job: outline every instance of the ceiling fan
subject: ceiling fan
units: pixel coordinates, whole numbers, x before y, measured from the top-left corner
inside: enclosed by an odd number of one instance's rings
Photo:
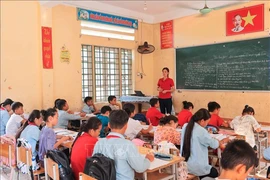
[[[199,9],[195,8],[185,4],[179,5],[179,7],[182,6],[180,7],[185,8],[199,11],[202,15],[208,14],[209,13],[214,10],[218,10],[224,8],[225,8],[239,4],[246,2],[247,2],[246,0],[242,1],[235,2],[230,4],[216,7],[212,8],[209,8],[207,4],[207,1],[205,0],[205,4],[203,8]]]

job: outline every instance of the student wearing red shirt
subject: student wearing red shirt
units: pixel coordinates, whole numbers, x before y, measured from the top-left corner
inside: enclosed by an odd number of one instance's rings
[[[218,127],[222,126],[227,127],[229,126],[227,121],[226,123],[219,115],[220,110],[221,106],[216,102],[212,101],[214,102],[209,102],[208,105],[208,109],[211,115],[211,118],[208,124],[209,125],[215,126]]]
[[[149,108],[146,114],[146,116],[149,120],[150,122],[148,123],[152,123],[153,126],[157,126],[159,123],[160,118],[164,117],[164,113],[163,115],[157,108],[159,108],[159,102],[157,98],[154,98],[150,99],[150,102],[151,108]]]
[[[174,81],[170,78],[169,77],[169,69],[166,67],[162,68],[163,78],[160,78],[157,85],[158,86],[157,89],[159,92],[159,100],[161,113],[166,114],[171,114],[172,108],[172,98],[171,93],[175,90],[174,85]]]
[[[192,111],[194,107],[192,103],[190,102],[185,101],[181,102],[183,103],[183,110],[179,112],[178,117],[178,123],[181,127],[186,123],[188,123],[192,116],[192,112],[190,111]]]
[[[87,158],[92,156],[93,151],[95,145],[98,140],[98,137],[100,133],[102,127],[102,123],[99,119],[95,117],[91,117],[87,122],[82,125],[80,131],[77,136],[73,143],[72,147],[71,156],[71,164],[74,175],[76,180],[79,180],[79,172],[83,172],[86,161]]]

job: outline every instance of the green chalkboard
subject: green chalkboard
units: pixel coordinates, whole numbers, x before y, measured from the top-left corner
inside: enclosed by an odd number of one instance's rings
[[[270,37],[264,38],[240,41],[192,47],[182,48],[176,49],[176,85],[177,89],[189,89],[212,90],[255,90],[270,91]]]

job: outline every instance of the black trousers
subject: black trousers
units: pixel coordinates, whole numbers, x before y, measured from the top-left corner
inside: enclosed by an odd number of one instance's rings
[[[198,177],[201,179],[206,178],[204,177],[209,177],[214,178],[218,177],[218,173],[217,169],[216,169],[213,167],[212,167],[209,174],[208,175],[200,176]]]
[[[160,109],[162,114],[171,114],[172,108],[172,98],[164,99],[160,99],[159,97]]]

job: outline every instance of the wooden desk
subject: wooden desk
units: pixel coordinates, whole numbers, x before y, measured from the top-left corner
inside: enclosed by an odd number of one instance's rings
[[[53,129],[57,136],[58,135],[69,136],[73,137],[73,139],[75,139],[78,133],[78,132],[68,130],[66,129],[57,128]],[[70,141],[66,141],[61,144],[62,147],[63,145],[63,147],[71,149],[72,145],[74,140],[68,140]]]
[[[177,179],[177,172],[176,174],[177,168],[177,164],[184,160],[184,158],[182,157],[177,156],[173,156],[173,159],[166,164],[167,165],[162,165],[158,167],[153,169],[149,169],[143,173],[144,180],[150,179],[148,180],[161,179]],[[164,168],[172,166],[172,174],[162,173],[161,173],[158,171]],[[148,148],[142,147],[138,147],[140,154],[146,154],[148,153],[150,149]]]

